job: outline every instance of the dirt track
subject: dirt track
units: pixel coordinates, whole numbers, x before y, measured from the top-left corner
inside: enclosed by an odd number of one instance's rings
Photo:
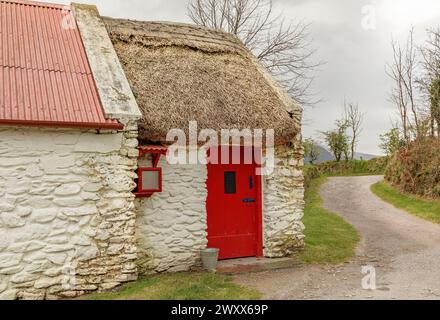
[[[383,178],[375,175],[375,177],[352,177],[330,178],[321,191],[324,207],[340,215],[349,222],[360,232],[362,239],[355,258],[351,262],[336,266],[305,266],[289,269],[242,275],[236,276],[236,283],[252,286],[264,293],[265,299],[440,299],[440,226],[420,219],[395,208],[376,197],[370,190],[370,186]],[[374,266],[376,273],[376,290],[366,290],[362,288],[362,279],[366,276],[362,272],[362,266]]]

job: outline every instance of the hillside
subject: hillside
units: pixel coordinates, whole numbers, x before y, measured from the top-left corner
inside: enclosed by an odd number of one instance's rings
[[[321,163],[329,161],[333,161],[336,159],[335,158],[328,150],[321,146],[317,145],[314,147],[319,151],[320,155],[317,162],[315,163]],[[379,157],[380,156],[370,154],[362,153],[355,153],[355,159],[358,160],[369,160],[374,159]],[[308,164],[310,163],[310,160],[307,156],[305,159],[305,163]]]

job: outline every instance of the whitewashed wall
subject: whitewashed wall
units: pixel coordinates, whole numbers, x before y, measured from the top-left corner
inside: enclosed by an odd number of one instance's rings
[[[272,258],[283,257],[287,256],[304,247],[304,227],[302,220],[304,213],[304,181],[302,170],[304,164],[303,157],[303,152],[300,134],[290,145],[279,146],[275,148],[275,169],[272,175],[264,177],[263,196],[263,212],[264,256]]]
[[[50,299],[58,297],[74,297],[88,291],[112,288],[124,282],[136,279],[136,248],[134,240],[135,224],[134,198],[130,191],[134,188],[134,170],[137,164],[137,125],[128,125],[125,133],[98,134],[94,131],[43,129],[25,127],[5,128],[0,126],[0,299]]]
[[[140,272],[146,274],[153,272],[176,271],[188,270],[200,264],[199,250],[207,245],[206,203],[207,195],[206,185],[207,169],[205,165],[169,165],[163,156],[158,166],[163,167],[163,192],[154,194],[151,198],[145,198],[136,200],[138,216],[137,223],[138,263]],[[304,246],[304,226],[301,221],[303,217],[304,203],[304,194],[302,169],[303,159],[301,137],[300,136],[290,145],[276,147],[276,167],[273,174],[263,178],[263,217],[264,255],[271,258],[287,256]],[[147,159],[140,162],[140,166],[151,166],[151,160]]]
[[[137,224],[138,261],[139,271],[144,274],[153,272],[176,271],[182,271],[187,270],[199,264],[200,255],[199,251],[207,245],[207,235],[206,204],[207,192],[206,188],[207,170],[206,165],[169,165],[163,156],[159,164],[163,171],[163,192],[154,194],[151,198],[142,198],[137,201],[137,211],[138,215]],[[151,160],[139,164],[151,166]]]

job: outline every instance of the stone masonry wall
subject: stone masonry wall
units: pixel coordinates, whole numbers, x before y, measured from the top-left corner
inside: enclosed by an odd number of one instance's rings
[[[303,157],[303,152],[300,134],[296,139],[289,145],[280,146],[275,148],[275,160],[276,164],[274,174],[264,177],[263,196],[263,206],[264,256],[272,258],[283,257],[291,254],[297,250],[304,247],[304,226],[302,222],[304,211],[304,180],[302,172],[302,168],[304,164]]]
[[[136,200],[138,213],[137,226],[138,260],[139,272],[145,274],[154,272],[177,271],[187,270],[199,264],[199,250],[207,245],[206,204],[207,192],[206,188],[207,170],[205,165],[169,165],[163,156],[159,164],[163,171],[163,192],[154,194],[151,198],[145,198]],[[303,165],[303,154],[300,134],[295,141],[288,145],[276,147],[275,151],[276,159],[276,167],[273,174],[264,178],[263,193],[263,211],[264,255],[271,258],[284,257],[303,247],[304,243],[304,226],[301,221],[303,216],[304,204],[304,193],[302,169]],[[140,166],[144,165],[151,166],[151,159],[145,159],[140,162]]]
[[[163,171],[163,192],[154,194],[151,198],[142,198],[137,201],[138,215],[137,224],[138,258],[139,273],[144,274],[167,271],[171,272],[188,270],[199,264],[200,257],[199,250],[206,247],[207,243],[206,201],[207,195],[206,185],[207,169],[205,165],[170,165],[166,162],[166,158],[162,157],[159,165]]]
[[[28,128],[0,128],[0,299],[54,299],[60,297],[73,297],[90,291],[110,289],[124,282],[136,279],[137,275],[136,261],[134,197],[131,192],[134,187],[134,173],[137,163],[137,125],[129,123],[123,133],[110,132],[99,134],[95,131]]]

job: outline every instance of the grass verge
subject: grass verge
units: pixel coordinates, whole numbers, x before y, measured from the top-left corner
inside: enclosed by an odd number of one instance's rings
[[[232,283],[232,277],[210,273],[177,273],[173,274],[164,274],[151,276],[123,286],[116,292],[97,294],[93,294],[83,297],[83,299],[90,300],[253,300],[261,298],[261,294],[258,291],[240,286]]]
[[[397,208],[402,209],[412,214],[424,219],[435,223],[440,224],[440,201],[423,199],[419,197],[410,195],[404,194],[400,192],[385,182],[380,182],[375,184],[371,188],[372,192],[380,198],[385,201],[391,204]]]
[[[323,208],[319,192],[321,186],[326,180],[325,176],[311,180],[306,190],[305,199],[306,204],[303,222],[306,226],[305,235],[306,246],[304,251],[298,255],[299,259],[306,263],[340,263],[346,261],[354,256],[356,247],[360,239],[358,232],[348,223],[343,219],[335,214]]]

